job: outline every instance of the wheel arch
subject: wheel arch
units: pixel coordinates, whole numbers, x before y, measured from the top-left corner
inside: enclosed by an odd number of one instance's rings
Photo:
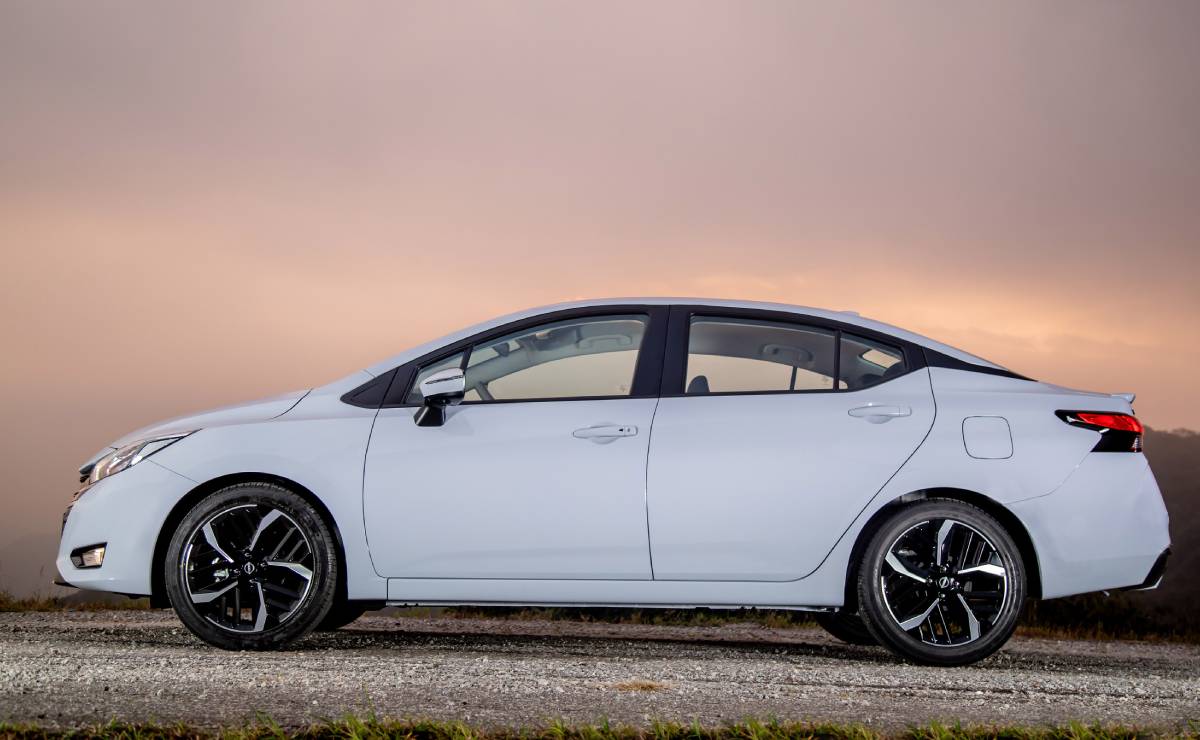
[[[273,474],[258,472],[245,472],[220,476],[199,484],[176,502],[162,524],[156,540],[151,567],[151,592],[150,599],[152,608],[168,608],[170,604],[166,594],[164,560],[172,536],[181,520],[197,503],[218,490],[242,483],[270,483],[286,488],[300,496],[313,506],[333,533],[338,556],[337,590],[339,599],[345,599],[347,580],[344,543],[337,523],[329,509],[319,497],[309,489],[293,480]]]
[[[986,495],[966,489],[945,487],[918,490],[896,497],[873,514],[860,531],[850,554],[846,578],[844,608],[857,610],[857,582],[864,551],[875,533],[894,512],[918,501],[935,498],[956,500],[976,506],[995,518],[1013,538],[1024,562],[1027,579],[1027,594],[1033,598],[1040,598],[1042,593],[1039,561],[1031,536],[1022,521],[1006,507]]]

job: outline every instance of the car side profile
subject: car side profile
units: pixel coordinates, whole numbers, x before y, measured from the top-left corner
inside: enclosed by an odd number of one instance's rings
[[[814,612],[822,625],[841,640],[880,645],[913,662],[961,666],[997,651],[1013,633],[1024,600],[1158,585],[1169,549],[1167,511],[1141,448],[1143,428],[1132,412],[1133,395],[1080,392],[1033,380],[931,339],[850,313],[765,303],[691,299],[612,299],[564,304],[517,313],[464,329],[322,387],[164,422],[115,440],[80,469],[82,486],[64,517],[57,567],[65,585],[149,597],[156,606],[170,606],[197,637],[223,649],[279,649],[315,629],[336,629],[370,609],[390,605],[549,605],[800,609]]]

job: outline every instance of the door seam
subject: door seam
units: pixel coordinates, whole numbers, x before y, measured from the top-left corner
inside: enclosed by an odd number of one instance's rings
[[[656,580],[654,570],[649,513],[649,470],[654,422],[661,399],[661,395],[656,401],[654,409],[651,414],[650,427],[647,438],[646,454],[644,468],[644,483],[643,487],[644,501],[644,513],[646,525],[647,545],[651,581]]]

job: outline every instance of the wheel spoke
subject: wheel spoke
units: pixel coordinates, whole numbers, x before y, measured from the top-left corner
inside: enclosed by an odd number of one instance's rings
[[[978,639],[981,633],[980,622],[960,592],[957,596],[966,614],[968,622],[968,628],[971,642]]]
[[[898,574],[912,579],[922,583],[927,583],[927,578],[919,574],[902,562],[894,552],[889,551],[885,558],[885,562]]]
[[[954,520],[946,519],[938,530],[935,557],[935,561],[938,566],[943,564],[945,549],[945,544],[952,530],[957,523]]]
[[[1002,577],[1006,575],[1005,569],[1001,566],[989,563],[982,564],[962,569],[957,571],[957,575],[964,575],[974,573],[979,573],[993,576]]]
[[[278,509],[273,509],[262,517],[249,542],[248,549],[253,551],[259,539],[263,533],[271,524],[283,515]]]
[[[212,527],[212,521],[205,524],[202,531],[205,539],[209,546],[213,549],[228,562],[232,563],[234,560],[221,546],[218,542]]]
[[[938,605],[936,598],[922,613],[899,623],[901,628],[905,631],[909,631],[923,624],[929,617]]]
[[[256,588],[259,601],[259,606],[254,627],[254,632],[260,632],[265,628],[267,617],[267,606],[263,590],[261,584],[255,583]]]
[[[215,591],[202,591],[198,593],[195,592],[191,593],[192,602],[196,604],[204,604],[209,603],[219,598],[237,586],[237,580]]]
[[[298,563],[278,561],[267,561],[267,566],[285,568],[301,576],[307,581],[311,581],[312,575],[312,571],[308,568]]]

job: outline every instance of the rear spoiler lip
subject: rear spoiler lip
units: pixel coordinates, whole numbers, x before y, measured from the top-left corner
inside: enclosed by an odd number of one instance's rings
[[[1122,399],[1131,404],[1133,403],[1136,397],[1136,393],[1115,393],[1110,395],[1111,397],[1116,398]]]

